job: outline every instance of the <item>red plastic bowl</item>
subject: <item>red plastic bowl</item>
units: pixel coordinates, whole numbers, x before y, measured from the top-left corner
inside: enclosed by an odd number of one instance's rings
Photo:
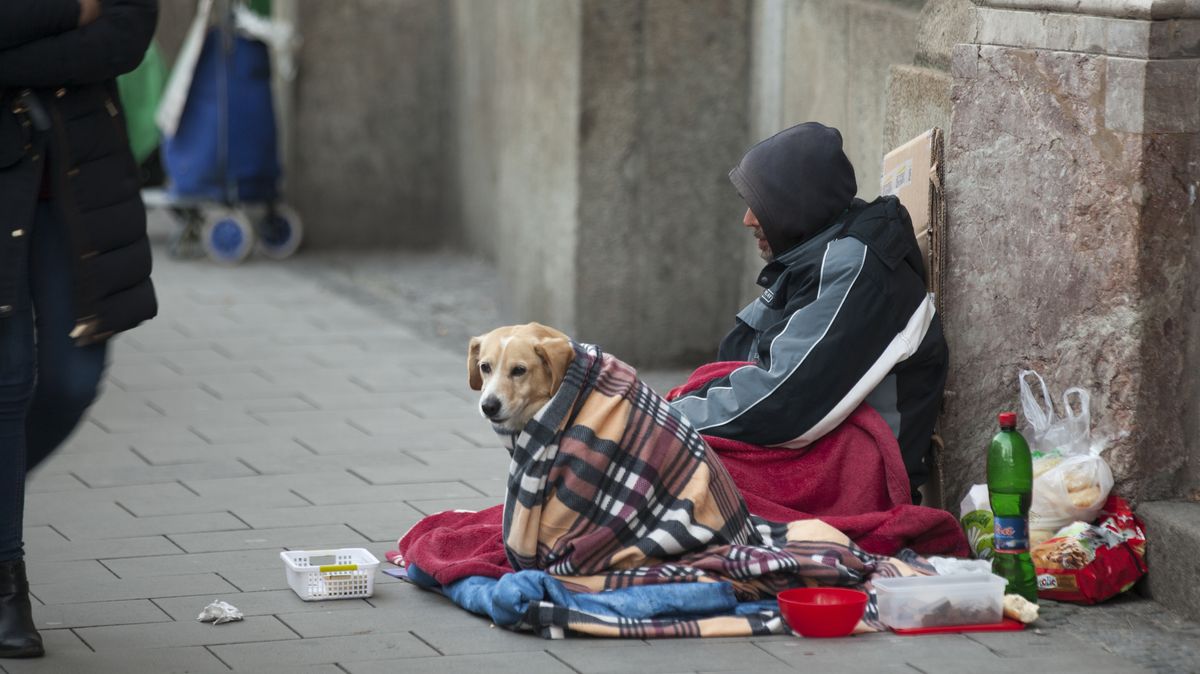
[[[783,618],[792,629],[805,637],[840,637],[850,635],[864,614],[868,597],[863,591],[843,588],[821,587],[789,589],[779,593],[777,597]]]

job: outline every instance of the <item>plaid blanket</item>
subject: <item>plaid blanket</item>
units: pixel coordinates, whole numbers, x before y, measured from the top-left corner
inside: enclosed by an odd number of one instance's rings
[[[669,583],[728,582],[740,603],[770,598],[786,588],[817,585],[869,587],[871,577],[932,572],[917,557],[908,557],[914,564],[865,552],[838,531],[817,520],[782,523],[751,516],[731,477],[691,424],[638,378],[632,367],[590,345],[575,344],[575,358],[555,396],[520,433],[506,438],[512,456],[501,536],[512,568],[546,570],[573,591],[598,592]],[[571,630],[610,636],[736,635],[776,632],[777,615],[730,615],[700,619],[683,616],[645,621],[570,620],[566,613],[555,618],[556,604],[541,602],[531,605],[525,621],[528,626],[568,623]],[[860,631],[878,628],[873,600]]]
[[[554,575],[572,576],[641,568],[652,562],[719,545],[759,545],[763,542],[733,481],[690,423],[637,377],[633,368],[590,345],[575,345],[575,357],[557,393],[517,435],[507,436],[511,459],[503,520],[504,540],[509,560],[515,569],[543,569]],[[730,574],[743,574],[751,559],[727,559]]]

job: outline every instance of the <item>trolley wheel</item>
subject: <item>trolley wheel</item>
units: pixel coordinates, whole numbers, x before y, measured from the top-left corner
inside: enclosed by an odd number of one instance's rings
[[[258,251],[271,259],[283,259],[292,255],[299,247],[303,237],[302,221],[294,209],[285,204],[279,204],[269,209],[259,222],[256,230]]]
[[[209,258],[219,263],[233,265],[239,263],[249,256],[254,246],[255,236],[249,219],[240,211],[221,208],[210,211],[206,216],[201,237],[203,247]]]

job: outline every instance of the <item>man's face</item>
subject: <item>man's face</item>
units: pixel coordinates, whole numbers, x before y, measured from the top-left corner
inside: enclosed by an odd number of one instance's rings
[[[760,257],[765,261],[769,262],[774,259],[774,255],[767,241],[761,225],[753,212],[748,207],[743,220],[743,225],[752,230],[753,235],[757,239],[757,243]]]

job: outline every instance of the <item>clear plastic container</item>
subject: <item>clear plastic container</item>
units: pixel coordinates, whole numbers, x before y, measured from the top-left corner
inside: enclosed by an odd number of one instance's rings
[[[891,629],[1001,623],[1003,616],[1003,595],[1007,581],[992,574],[966,574],[946,576],[920,576],[876,579],[872,582],[876,592],[880,620]]]

